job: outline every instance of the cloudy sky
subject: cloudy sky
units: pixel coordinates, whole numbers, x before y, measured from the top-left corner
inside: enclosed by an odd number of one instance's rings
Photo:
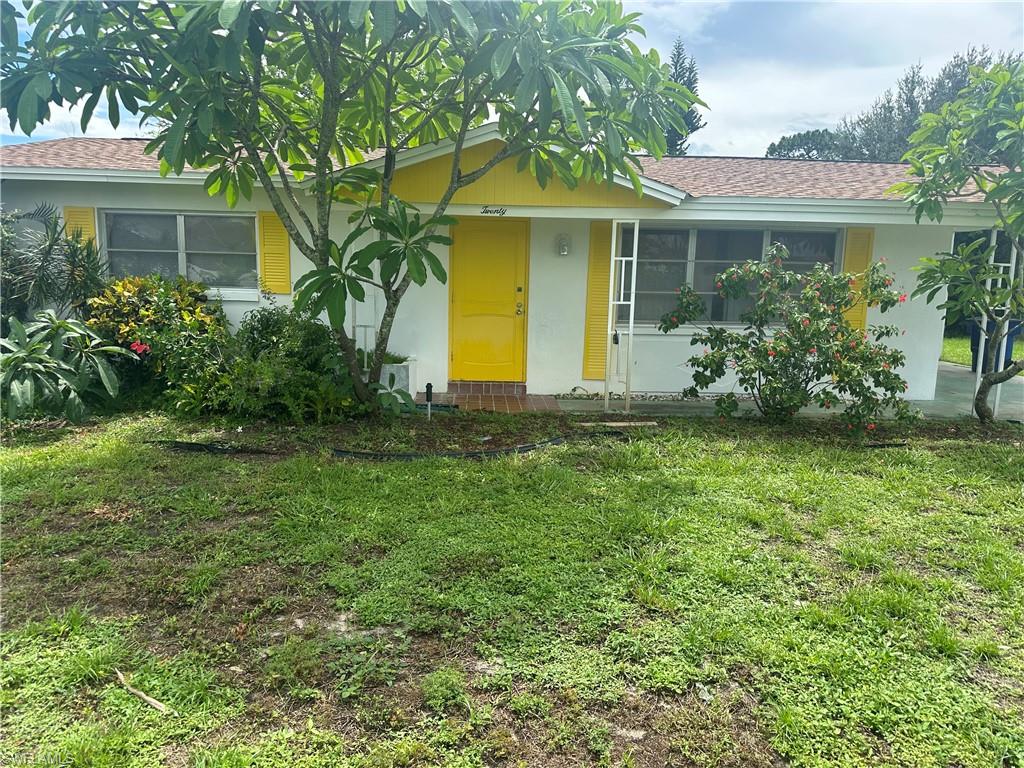
[[[861,111],[895,82],[906,68],[920,62],[927,74],[934,74],[955,52],[984,44],[995,50],[1021,50],[1024,46],[1024,1],[990,2],[684,2],[667,0],[625,0],[629,8],[643,13],[641,23],[647,30],[647,46],[657,48],[666,58],[674,39],[680,36],[697,62],[700,74],[700,96],[709,104],[705,127],[691,139],[691,154],[762,156],[769,144],[785,133],[832,126],[845,115]]]
[[[1021,50],[1024,46],[1024,0],[995,2],[755,2],[740,0],[717,2],[685,2],[681,0],[625,0],[629,9],[642,12],[641,24],[649,31],[643,46],[658,48],[666,59],[674,38],[681,37],[699,65],[701,97],[708,103],[707,124],[691,141],[691,153],[762,156],[768,144],[787,132],[833,126],[840,118],[868,107],[907,67],[920,62],[928,75],[936,72],[955,52],[984,44],[995,50]],[[77,110],[54,110],[53,121],[33,132],[33,139],[79,134]],[[125,120],[115,131],[98,111],[89,128],[90,136],[142,136],[137,124]],[[13,135],[3,119],[0,137],[5,144],[24,140],[25,136]]]

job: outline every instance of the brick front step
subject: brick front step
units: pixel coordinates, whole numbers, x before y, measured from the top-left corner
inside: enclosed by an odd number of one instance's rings
[[[523,396],[527,394],[525,383],[517,382],[487,381],[448,381],[448,394],[475,395],[496,395]]]

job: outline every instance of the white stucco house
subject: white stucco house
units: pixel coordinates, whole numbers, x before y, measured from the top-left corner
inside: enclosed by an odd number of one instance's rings
[[[955,231],[987,229],[992,223],[989,211],[978,203],[950,203],[942,223],[917,222],[905,203],[887,196],[886,189],[906,175],[906,166],[896,164],[686,156],[644,161],[642,197],[625,180],[568,190],[556,181],[542,189],[510,160],[457,194],[448,212],[461,220],[451,233],[455,244],[438,252],[450,280],[411,288],[399,310],[390,349],[415,359],[417,388],[431,381],[435,390],[551,394],[579,387],[591,392],[630,386],[634,392],[676,392],[692,383],[685,360],[694,353],[684,330],[665,335],[654,327],[683,282],[706,294],[712,322],[736,321],[740,308],[714,295],[713,276],[729,264],[760,256],[769,243],[779,241],[790,247],[793,266],[807,268],[821,260],[838,270],[861,271],[871,260],[884,258],[906,291],[913,289],[918,258],[949,249]],[[221,300],[232,322],[261,303],[260,285],[289,302],[292,284],[312,266],[290,243],[262,190],[230,211],[223,199],[206,194],[203,171],[187,170],[179,177],[160,178],[157,158],[144,153],[145,140],[79,137],[9,145],[0,149],[0,200],[6,209],[28,210],[45,201],[60,207],[69,223],[96,238],[113,274],[158,272],[203,280]],[[896,342],[907,355],[908,399],[933,399],[944,324],[939,309],[914,299],[887,313],[885,320],[907,330]],[[399,157],[394,193],[429,212],[444,186],[450,150],[443,144],[410,149]],[[360,344],[366,343],[384,305],[372,295],[350,306],[347,321]],[[486,126],[472,133],[463,156],[468,167],[499,140],[493,128]],[[340,242],[348,229],[346,210],[335,212],[333,237]],[[628,271],[635,253],[635,279],[616,280],[616,260]],[[862,321],[879,322],[872,309]],[[628,334],[631,303],[634,332]]]

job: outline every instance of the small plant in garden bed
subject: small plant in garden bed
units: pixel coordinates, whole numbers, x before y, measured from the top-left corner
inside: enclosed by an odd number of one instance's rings
[[[892,287],[893,279],[879,262],[862,274],[833,274],[825,264],[820,264],[804,275],[784,268],[789,252],[782,244],[773,244],[763,261],[748,261],[717,274],[715,286],[720,297],[729,299],[754,298],[753,307],[739,315],[745,327],[739,330],[701,323],[705,310],[703,299],[687,285],[680,289],[676,308],[662,317],[659,328],[666,333],[688,323],[697,327],[690,344],[703,345],[703,353],[690,358],[695,384],[688,392],[693,396],[734,373],[741,389],[749,393],[761,414],[770,419],[788,422],[802,408],[813,405],[826,409],[844,406],[839,416],[849,430],[873,432],[881,419],[890,416],[900,422],[913,418],[909,406],[902,398],[908,383],[896,372],[905,362],[904,354],[881,343],[900,332],[895,326],[873,326],[863,330],[853,327],[848,315],[863,303],[886,311],[907,299]],[[740,406],[734,392],[718,397],[716,411],[721,417],[734,415]]]

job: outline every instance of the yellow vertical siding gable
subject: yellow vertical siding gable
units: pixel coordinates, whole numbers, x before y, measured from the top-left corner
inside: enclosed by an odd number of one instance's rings
[[[91,207],[75,207],[69,206],[64,208],[63,215],[65,226],[65,230],[69,235],[79,231],[82,240],[96,242],[97,237],[95,209]]]
[[[286,229],[276,213],[269,211],[260,211],[258,215],[259,233],[259,271],[261,284],[267,291],[277,294],[291,294],[292,284],[290,273],[290,242]]]
[[[592,221],[590,227],[589,261],[588,265],[583,354],[583,378],[604,380],[606,373],[606,365],[608,325],[609,280],[610,276],[612,227],[611,221]]]
[[[517,159],[511,158],[500,163],[477,181],[459,190],[451,200],[451,204],[501,206],[597,207],[665,209],[673,206],[669,203],[649,197],[638,197],[633,190],[612,184],[585,182],[570,190],[557,178],[550,180],[545,188],[541,188],[529,170],[517,171]],[[396,171],[392,187],[393,194],[412,202],[427,203],[437,201],[447,188],[451,172],[451,154],[446,154],[400,168]],[[460,158],[460,166],[464,172],[472,171],[487,162],[500,149],[502,142],[495,140],[465,148]]]
[[[843,271],[857,275],[864,273],[870,266],[872,260],[874,233],[874,228],[847,228],[845,241]],[[847,316],[854,328],[862,329],[866,328],[867,307],[865,303],[860,303],[848,312]]]

